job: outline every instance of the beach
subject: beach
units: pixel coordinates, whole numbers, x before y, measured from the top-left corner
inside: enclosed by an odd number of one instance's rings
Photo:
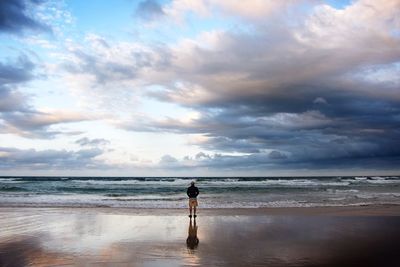
[[[0,266],[186,266],[391,266],[399,266],[397,251],[400,244],[400,207],[396,205],[381,205],[379,206],[292,208],[219,209],[200,209],[196,222],[188,218],[186,209],[154,209],[43,207],[39,208],[25,207],[0,207]]]
[[[246,1],[232,0],[0,0],[0,267],[165,267],[188,266],[221,267],[318,267],[349,266],[400,267],[400,0],[250,0]]]

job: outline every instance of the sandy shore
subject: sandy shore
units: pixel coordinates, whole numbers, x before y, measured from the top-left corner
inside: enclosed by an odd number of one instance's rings
[[[303,208],[201,210],[196,220],[189,220],[185,210],[85,208],[42,208],[4,207],[0,208],[0,266],[20,267],[25,266],[399,266],[398,248],[400,244],[400,214],[398,206],[367,206],[359,207]]]
[[[316,215],[321,216],[400,216],[400,205],[367,205],[363,206],[343,206],[321,207],[293,207],[271,208],[242,208],[204,209],[200,208],[199,213],[203,215],[219,216],[220,215],[249,215],[256,216],[275,215],[312,216]],[[55,211],[66,211],[71,210],[71,212],[78,210],[88,210],[103,213],[143,215],[156,213],[160,215],[181,215],[187,212],[185,209],[143,209],[127,208],[91,207],[59,207],[49,206],[41,207],[11,206],[4,206],[0,205],[0,213],[12,211],[30,211],[34,210]]]

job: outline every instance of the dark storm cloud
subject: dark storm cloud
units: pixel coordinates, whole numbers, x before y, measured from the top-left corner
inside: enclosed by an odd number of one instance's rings
[[[400,133],[400,105],[395,101],[384,101],[367,97],[357,96],[337,99],[333,97],[329,98],[332,106],[311,111],[299,112],[277,112],[265,111],[264,106],[252,104],[238,110],[233,107],[223,107],[217,113],[203,109],[202,113],[207,115],[189,123],[171,119],[157,122],[145,121],[141,124],[142,130],[136,121],[137,130],[183,133],[201,133],[207,136],[206,140],[195,144],[205,149],[212,151],[252,153],[252,157],[248,156],[216,158],[212,161],[220,160],[219,164],[225,163],[233,166],[240,165],[235,161],[240,159],[247,163],[247,159],[261,166],[263,161],[267,167],[275,164],[295,166],[299,165],[308,167],[332,164],[332,168],[339,163],[343,165],[347,162],[353,162],[362,165],[362,159],[367,159],[371,162],[375,158],[377,162],[383,161],[388,163],[400,156],[400,150],[397,149],[400,144],[398,137]],[[262,150],[275,149],[283,152],[272,152],[266,155]],[[271,162],[271,159],[285,159],[280,162]],[[313,108],[312,97],[308,108]],[[128,127],[135,127],[135,122],[131,122]],[[293,101],[288,95],[288,102]]]
[[[278,160],[281,159],[285,159],[288,157],[285,154],[278,151],[272,150],[274,151],[271,151],[268,155],[270,159],[274,159]]]
[[[146,1],[142,1],[139,3],[135,12],[135,16],[139,17],[140,19],[147,20],[152,20],[165,15],[161,5],[156,1],[152,0],[144,0]]]
[[[19,33],[25,30],[29,30],[50,32],[51,28],[47,25],[39,21],[32,17],[29,13],[29,9],[39,4],[44,1],[38,0],[2,0],[0,3],[0,32]]]
[[[181,160],[167,164],[160,164],[159,167],[179,170],[192,171],[196,169],[209,169],[221,171],[240,171],[241,174],[248,173],[258,173],[261,171],[271,172],[284,170],[288,172],[297,171],[299,176],[303,170],[317,170],[321,171],[334,169],[343,171],[350,170],[356,171],[381,170],[395,170],[400,161],[400,155],[381,156],[377,157],[363,153],[357,157],[352,156],[328,157],[322,157],[319,155],[311,155],[306,153],[288,157],[281,152],[273,150],[274,151],[237,155],[225,155],[217,153],[213,154],[207,154],[200,152],[206,156],[198,157],[194,157],[186,156]]]
[[[202,116],[189,122],[184,122],[174,119],[168,119],[157,121],[146,120],[131,122],[124,127],[138,131],[154,131],[193,134],[203,134],[207,136],[207,140],[195,144],[210,151],[252,153],[252,156],[229,157],[218,157],[206,162],[211,166],[217,160],[220,168],[224,164],[228,166],[240,166],[239,159],[245,164],[273,167],[273,165],[310,168],[314,165],[323,168],[340,166],[352,167],[350,161],[361,167],[365,161],[372,162],[374,158],[379,164],[370,163],[370,167],[377,165],[389,167],[390,163],[394,164],[400,155],[400,142],[398,138],[400,131],[400,101],[394,98],[390,99],[354,91],[354,88],[338,88],[323,86],[319,87],[314,85],[306,89],[292,87],[287,89],[282,88],[283,93],[278,97],[258,96],[258,99],[239,99],[234,102],[224,102],[208,107],[204,105],[195,109],[201,112]],[[323,95],[327,102],[322,105],[314,103],[319,95]],[[275,149],[283,152],[262,153],[267,149]],[[278,158],[283,161],[275,162],[270,160]]]
[[[201,116],[190,121],[168,118],[153,120],[149,119],[135,120],[120,124],[123,128],[136,131],[165,132],[188,134],[201,134],[207,138],[190,143],[218,154],[209,160],[198,161],[204,166],[251,166],[278,167],[295,166],[308,169],[342,166],[360,168],[367,162],[370,167],[395,167],[399,157],[400,112],[399,81],[396,74],[400,60],[400,40],[393,30],[396,26],[396,19],[400,14],[400,3],[394,1],[381,4],[371,1],[364,0],[355,2],[341,13],[328,6],[321,6],[295,23],[284,15],[279,19],[280,28],[276,29],[277,21],[255,21],[251,32],[214,32],[204,38],[171,50],[172,60],[168,69],[176,82],[167,83],[154,77],[155,81],[165,86],[165,90],[150,91],[148,96],[164,101],[177,103],[198,112]],[[230,156],[225,153],[241,153],[248,154]],[[213,40],[210,45],[206,44],[208,39]]]
[[[0,167],[3,169],[23,168],[34,169],[69,169],[98,167],[102,164],[96,162],[94,158],[102,154],[102,150],[94,148],[75,151],[59,150],[46,150],[40,151],[33,149],[26,149],[26,150],[7,147],[0,147]]]

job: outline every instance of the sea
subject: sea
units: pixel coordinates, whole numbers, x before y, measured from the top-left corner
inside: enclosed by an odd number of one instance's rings
[[[187,202],[186,189],[194,180],[200,191],[198,199],[200,208],[249,208],[272,207],[314,207],[337,206],[358,206],[387,204],[400,205],[400,176],[372,176],[320,177],[25,177],[17,177],[1,176],[0,181],[0,206],[7,207],[101,207],[128,208],[187,208]]]

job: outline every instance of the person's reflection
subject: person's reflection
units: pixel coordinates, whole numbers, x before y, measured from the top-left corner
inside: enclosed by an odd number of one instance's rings
[[[195,217],[192,225],[192,218],[190,218],[190,221],[188,231],[188,236],[186,240],[187,248],[192,252],[196,249],[199,243],[199,240],[197,236],[197,232],[198,226],[196,225],[196,221]]]

